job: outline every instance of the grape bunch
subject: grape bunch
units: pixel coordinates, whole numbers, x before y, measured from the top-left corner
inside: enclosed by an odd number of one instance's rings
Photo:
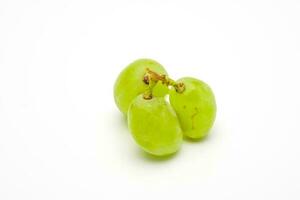
[[[128,126],[133,137],[137,144],[145,151],[156,156],[163,156],[175,153],[179,150],[184,137],[195,139],[201,139],[208,135],[209,131],[213,125],[216,115],[216,103],[214,95],[210,87],[204,82],[195,78],[189,77],[183,77],[176,81],[171,79],[164,68],[161,64],[151,59],[138,59],[127,66],[119,75],[114,86],[114,98],[117,106],[127,119]]]

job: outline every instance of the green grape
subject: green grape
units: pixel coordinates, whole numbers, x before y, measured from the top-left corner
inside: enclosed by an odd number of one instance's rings
[[[205,137],[208,133],[214,122],[216,114],[216,104],[214,95],[210,87],[205,83],[201,81],[194,78],[188,77],[178,79],[177,83],[183,83],[185,88],[182,93],[178,92],[173,88],[170,92],[170,96],[169,99],[171,104],[178,116],[181,126],[184,135],[191,138],[198,139]]]
[[[161,64],[153,60],[149,59],[140,59],[133,62],[126,67],[119,75],[115,83],[114,88],[114,96],[115,102],[120,111],[125,115],[127,115],[127,112],[132,100],[137,96],[142,93],[144,93],[147,89],[148,85],[145,83],[144,78],[147,68],[159,74],[167,75],[166,71]],[[153,96],[165,96],[166,92],[164,93],[166,86],[162,84],[157,84],[153,89]]]
[[[180,148],[182,141],[182,133],[178,119],[175,112],[167,101],[162,97],[154,97],[148,100],[144,99],[143,95],[139,95],[133,100],[131,105],[128,111],[128,125],[133,137],[138,145],[144,150],[149,153],[158,156],[162,156],[171,154],[176,152]]]

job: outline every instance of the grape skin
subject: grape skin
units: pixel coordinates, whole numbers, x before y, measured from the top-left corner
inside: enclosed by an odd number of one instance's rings
[[[156,72],[156,73],[168,75],[166,71],[161,64],[153,60],[149,59],[138,59],[127,66],[119,75],[115,83],[114,88],[114,99],[117,106],[122,113],[126,116],[129,107],[133,99],[140,94],[145,92],[147,88],[147,84],[143,80],[144,76],[146,72],[146,68],[148,68]],[[165,95],[165,89],[167,86],[161,84],[157,84],[154,88],[154,96]]]
[[[144,150],[149,153],[157,156],[161,156],[168,155],[174,153],[179,150],[182,142],[182,131],[176,114],[168,102],[162,97],[155,97],[149,100],[145,100],[142,95],[140,95],[134,99],[129,109],[128,114],[128,126],[131,132],[133,137],[138,145]]]
[[[176,112],[183,130],[184,135],[190,138],[199,139],[207,136],[214,122],[216,114],[216,104],[214,95],[210,87],[204,82],[194,78],[189,77],[185,77],[178,80],[177,83],[181,82],[185,84],[185,89],[183,93],[179,93],[174,89],[171,90],[169,99],[172,106]]]

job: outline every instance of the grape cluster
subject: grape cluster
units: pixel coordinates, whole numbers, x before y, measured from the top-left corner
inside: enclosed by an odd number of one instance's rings
[[[179,150],[182,142],[183,136],[194,139],[201,139],[208,135],[210,129],[214,122],[216,114],[216,104],[214,95],[210,87],[202,81],[191,77],[185,77],[175,81],[170,78],[162,65],[155,61],[150,59],[139,59],[128,65],[119,75],[114,86],[114,96],[115,102],[120,111],[127,117],[128,126],[135,141],[143,150],[153,155],[162,156],[172,154]]]

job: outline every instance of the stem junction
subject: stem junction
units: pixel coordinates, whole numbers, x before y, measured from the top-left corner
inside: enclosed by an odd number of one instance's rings
[[[146,71],[147,71],[144,77],[143,78],[143,82],[149,85],[148,89],[147,90],[144,94],[144,99],[151,99],[152,97],[152,90],[158,81],[160,81],[168,87],[169,86],[171,86],[175,88],[175,89],[178,93],[182,93],[185,89],[185,87],[184,83],[180,82],[178,83],[167,76],[163,74],[159,74],[147,68]]]

